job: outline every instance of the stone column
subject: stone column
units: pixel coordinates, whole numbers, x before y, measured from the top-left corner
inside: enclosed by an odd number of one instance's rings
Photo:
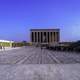
[[[56,31],[56,42],[58,42],[58,33]]]
[[[59,43],[60,36],[59,32],[57,32],[57,40]]]
[[[32,32],[30,32],[30,40],[32,43]]]
[[[41,43],[41,32],[39,32],[39,40],[40,38],[39,42]]]
[[[31,32],[31,42],[33,42],[33,41],[32,37],[33,39],[32,35],[33,37],[32,33],[34,32]]]
[[[48,43],[48,32],[46,32],[46,43]]]
[[[54,32],[52,32],[52,42],[54,42]]]
[[[57,35],[55,31],[55,42],[57,42]]]
[[[33,42],[35,42],[35,32],[33,32],[33,36],[34,34],[33,38],[34,36]]]
[[[52,31],[51,33],[51,44],[52,42]]]
[[[55,31],[54,34],[54,43],[56,39],[55,38]]]
[[[54,34],[56,34],[55,38],[56,36],[56,43],[57,41],[57,33]]]
[[[42,32],[42,43],[44,43],[44,32]]]
[[[34,34],[35,33],[31,32],[31,42],[34,42]]]
[[[42,42],[42,31],[41,33],[41,44]]]
[[[38,32],[36,32],[36,41],[38,44]]]
[[[33,34],[33,43],[34,41],[34,32]]]
[[[37,32],[35,32],[35,44],[37,41]]]
[[[50,33],[50,44],[51,42],[51,31]]]
[[[38,36],[37,40],[38,38],[38,44],[40,42],[39,39],[40,41],[39,36],[39,32],[37,32],[37,38]]]
[[[49,32],[49,43],[51,43],[51,32]]]

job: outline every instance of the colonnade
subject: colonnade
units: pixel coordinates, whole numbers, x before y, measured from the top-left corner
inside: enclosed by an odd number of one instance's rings
[[[59,32],[42,32],[35,31],[31,32],[31,42],[38,43],[48,43],[59,42]]]

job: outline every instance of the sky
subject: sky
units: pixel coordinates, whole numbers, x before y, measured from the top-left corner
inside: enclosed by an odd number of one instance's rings
[[[59,28],[60,30],[60,41],[73,41],[80,40],[80,0],[0,0],[0,39],[12,40],[17,41],[24,41],[22,40],[30,41],[30,29],[50,29]]]

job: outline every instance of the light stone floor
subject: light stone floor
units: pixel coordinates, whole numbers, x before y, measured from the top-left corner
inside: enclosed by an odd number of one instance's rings
[[[24,47],[20,48],[15,49],[17,48],[15,48],[11,50],[0,51],[0,64],[71,64],[80,63],[80,53],[65,52],[50,51],[46,49],[41,50],[40,48],[32,47]]]
[[[41,50],[40,48],[32,47],[21,47],[23,48],[18,48],[10,50],[0,51],[0,80],[80,80],[80,53],[62,52],[50,51],[46,49]]]
[[[5,50],[4,49],[0,49],[0,51],[5,51],[17,49],[21,48],[19,47],[12,48],[10,47],[5,47]]]
[[[80,64],[51,64],[49,65],[47,64],[43,65],[45,64],[41,65],[36,65],[38,64],[34,65],[31,64],[27,65],[0,65],[0,80],[80,80]]]

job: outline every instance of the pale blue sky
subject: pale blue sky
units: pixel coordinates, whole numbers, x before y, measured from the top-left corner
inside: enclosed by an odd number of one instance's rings
[[[80,0],[0,0],[0,39],[4,39],[11,40],[20,41],[25,40],[29,41],[30,36],[29,32],[30,34],[29,30],[33,28],[44,28],[42,29],[47,28],[47,29],[56,28],[60,28],[61,40],[62,41],[69,41],[80,40]]]

